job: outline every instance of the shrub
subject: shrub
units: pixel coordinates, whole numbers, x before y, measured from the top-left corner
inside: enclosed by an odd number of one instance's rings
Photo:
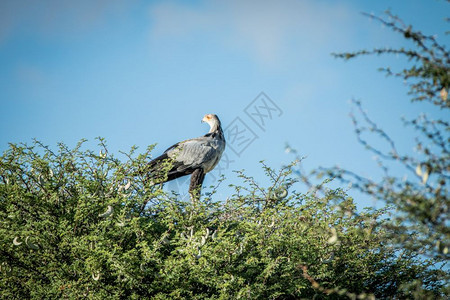
[[[139,172],[150,157],[151,147],[139,155],[133,147],[122,162],[109,153],[103,139],[99,139],[100,153],[83,150],[83,140],[73,150],[61,143],[56,152],[36,141],[32,146],[11,144],[0,160],[0,289],[3,298],[38,299],[48,298],[131,299],[143,298],[166,299],[249,299],[348,298],[357,299],[389,298],[412,298],[418,291],[429,298],[442,297],[442,283],[436,279],[440,273],[410,250],[397,251],[388,238],[392,233],[384,225],[388,209],[356,211],[353,199],[342,189],[325,189],[323,196],[296,191],[296,181],[291,174],[292,163],[278,172],[263,164],[263,170],[272,183],[267,187],[259,186],[253,178],[238,172],[243,183],[234,185],[234,194],[226,199],[215,199],[216,187],[211,187],[201,200],[193,203],[179,200],[176,196],[163,192],[159,186],[151,186]]]

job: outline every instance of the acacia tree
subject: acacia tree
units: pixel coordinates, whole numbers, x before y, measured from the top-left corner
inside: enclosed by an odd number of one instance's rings
[[[397,149],[395,142],[363,109],[360,101],[352,101],[358,113],[351,115],[358,141],[367,149],[375,154],[378,164],[383,172],[381,179],[372,179],[347,169],[338,167],[316,169],[311,173],[321,176],[326,174],[331,178],[337,178],[344,183],[351,183],[353,187],[364,193],[395,208],[390,220],[382,225],[389,230],[389,238],[399,251],[399,255],[403,255],[404,251],[411,251],[433,265],[445,271],[436,279],[449,285],[448,269],[450,232],[449,222],[450,148],[450,131],[449,112],[450,104],[448,93],[450,86],[450,52],[435,36],[427,35],[404,24],[399,18],[388,11],[384,17],[369,16],[402,36],[412,44],[411,48],[377,48],[370,50],[332,54],[337,58],[348,60],[367,55],[389,55],[393,54],[406,59],[405,67],[400,70],[393,70],[389,67],[379,69],[387,75],[402,78],[409,86],[408,94],[413,102],[422,102],[428,104],[430,110],[440,110],[446,118],[433,119],[426,114],[422,114],[410,120],[402,119],[405,126],[412,127],[416,135],[410,138],[417,144],[411,153],[401,153]],[[388,149],[374,145],[368,138],[372,135],[377,135],[384,141]],[[311,185],[310,177],[298,172],[305,183]],[[407,176],[398,176],[399,165]],[[419,284],[416,279],[411,278],[411,285]],[[423,297],[418,293],[417,298]],[[448,287],[445,293],[449,294]]]
[[[363,119],[361,124],[354,115],[352,118],[358,139],[366,148],[378,155],[380,164],[386,174],[379,183],[347,171],[343,171],[340,175],[346,174],[356,178],[357,186],[363,191],[390,204],[394,204],[400,213],[397,218],[404,227],[396,226],[403,233],[398,237],[403,241],[402,244],[434,257],[450,258],[448,251],[450,236],[450,230],[448,226],[450,170],[450,127],[449,118],[437,119],[432,119],[424,113],[411,120],[402,120],[406,126],[412,126],[417,134],[415,138],[417,155],[408,153],[402,154],[396,149],[394,140],[362,111],[360,102],[355,102]],[[336,57],[348,59],[364,55],[379,54],[397,54],[405,57],[412,62],[412,66],[396,71],[386,68],[380,69],[388,75],[401,77],[409,84],[411,100],[425,102],[444,111],[449,112],[450,104],[448,97],[448,91],[450,87],[450,52],[445,46],[440,44],[434,36],[427,36],[409,26],[405,26],[399,18],[387,12],[388,20],[377,17],[371,16],[396,32],[400,33],[408,40],[412,41],[415,47],[410,49],[381,48],[370,51],[360,51],[352,53],[335,54]],[[365,140],[363,135],[366,131],[380,135],[390,146],[390,151],[382,151]],[[397,161],[413,176],[406,179],[390,176],[387,161]],[[415,239],[404,240],[404,235],[413,232],[417,233]]]
[[[386,227],[385,209],[356,212],[353,200],[342,189],[328,190],[323,196],[295,191],[296,179],[291,176],[293,164],[277,172],[263,164],[263,170],[271,181],[270,186],[262,187],[252,178],[238,171],[242,182],[234,185],[234,194],[227,198],[214,200],[214,186],[200,201],[184,202],[149,183],[140,171],[149,159],[151,147],[143,154],[135,154],[134,147],[122,162],[108,152],[103,140],[99,140],[100,151],[82,150],[82,143],[71,149],[61,143],[56,152],[38,142],[31,146],[13,144],[0,158],[0,287],[2,299],[78,298],[99,299],[285,299],[296,298],[337,299],[411,298],[420,290],[422,296],[432,299],[443,297],[442,284],[438,279],[442,272],[431,268],[429,263],[419,259],[410,250],[399,256],[388,240],[390,229]],[[417,278],[421,283],[411,288],[410,278]]]

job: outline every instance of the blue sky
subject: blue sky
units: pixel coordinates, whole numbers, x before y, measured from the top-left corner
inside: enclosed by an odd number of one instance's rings
[[[95,136],[106,137],[111,152],[120,157],[119,150],[128,151],[133,144],[143,151],[149,144],[158,143],[155,156],[177,141],[202,135],[209,129],[199,122],[205,113],[217,113],[225,127],[234,126],[246,129],[248,135],[240,140],[242,145],[229,143],[226,153],[229,164],[223,161],[222,171],[228,179],[225,184],[236,182],[231,171],[245,169],[263,183],[259,161],[263,160],[276,169],[294,158],[283,150],[287,142],[306,158],[304,168],[339,165],[370,176],[378,175],[372,156],[357,143],[349,116],[351,98],[360,99],[372,118],[396,139],[401,150],[412,151],[414,135],[402,126],[400,116],[414,116],[422,111],[432,116],[440,114],[427,105],[411,105],[406,94],[407,88],[400,80],[386,77],[376,69],[383,66],[402,67],[406,62],[400,57],[368,57],[346,62],[333,58],[329,53],[385,46],[409,46],[402,38],[380,24],[364,16],[360,12],[381,15],[387,9],[400,16],[404,21],[448,44],[447,23],[443,21],[449,8],[445,1],[430,0],[366,1],[178,1],[40,1],[2,0],[0,4],[0,93],[1,112],[0,151],[7,149],[9,142],[31,142],[34,137],[55,148],[59,141],[73,147],[81,138],[88,138],[91,149],[96,147]],[[252,110],[263,102],[258,96],[262,91],[269,99],[263,100],[279,110],[271,110],[262,128],[250,117]],[[217,170],[206,179],[206,185],[213,183]],[[219,196],[226,197],[231,192],[223,188]]]

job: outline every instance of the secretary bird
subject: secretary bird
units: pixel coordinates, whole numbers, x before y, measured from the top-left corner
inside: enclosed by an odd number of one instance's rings
[[[200,195],[200,191],[206,173],[210,172],[218,164],[226,145],[225,139],[219,118],[214,114],[206,114],[201,121],[208,123],[210,127],[209,132],[203,136],[196,138],[187,140],[177,143],[170,147],[161,155],[149,162],[147,166],[147,171],[149,171],[149,178],[155,184],[167,182],[183,176],[191,174],[189,190],[192,199],[197,199]]]

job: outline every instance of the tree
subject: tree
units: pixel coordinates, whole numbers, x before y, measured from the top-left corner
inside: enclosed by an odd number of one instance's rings
[[[412,137],[416,142],[415,153],[400,153],[395,146],[395,142],[363,109],[360,101],[352,101],[358,112],[351,115],[358,141],[367,149],[375,154],[383,174],[381,180],[371,179],[347,169],[338,167],[316,169],[311,173],[322,176],[326,174],[331,178],[336,178],[345,183],[351,183],[353,187],[365,194],[382,201],[396,210],[391,216],[392,220],[384,223],[383,227],[390,231],[389,238],[397,248],[400,256],[405,251],[412,251],[436,267],[448,271],[450,230],[449,225],[450,143],[450,124],[448,118],[432,119],[424,113],[411,120],[403,119],[404,125],[412,127],[418,136]],[[367,15],[401,35],[413,45],[410,49],[400,48],[378,48],[370,50],[333,54],[337,58],[348,60],[367,55],[397,55],[407,59],[406,67],[401,70],[392,70],[388,67],[379,69],[387,75],[402,78],[409,86],[409,94],[412,102],[426,102],[431,109],[449,110],[450,104],[448,93],[450,86],[450,52],[446,47],[438,42],[436,37],[427,35],[404,24],[399,18],[388,11],[385,18]],[[385,151],[371,143],[367,138],[367,134],[378,135],[387,145],[389,150]],[[390,171],[394,166],[394,162],[402,167],[407,177],[392,175]],[[448,272],[444,272],[436,279],[449,285],[450,279]],[[300,172],[302,180],[311,186],[311,179]],[[423,298],[419,292],[415,297]],[[450,293],[447,287],[446,294]]]
[[[356,212],[353,200],[341,189],[328,189],[321,198],[312,193],[295,192],[296,179],[291,174],[294,163],[277,172],[263,164],[263,170],[271,180],[271,185],[265,188],[242,172],[237,172],[243,183],[233,185],[235,193],[227,199],[213,200],[216,186],[199,201],[184,202],[152,185],[138,172],[149,159],[151,147],[141,154],[136,155],[133,147],[123,162],[108,152],[104,140],[100,138],[99,151],[82,150],[82,141],[73,150],[61,143],[57,152],[37,141],[33,146],[11,144],[0,160],[0,288],[5,299],[77,298],[102,299],[144,298],[167,299],[253,299],[332,298],[368,299],[392,297],[411,299],[415,292],[409,285],[411,277],[419,280],[418,288],[431,299],[442,296],[442,283],[437,280],[442,274],[411,251],[405,251],[400,257],[389,241],[390,229],[386,226],[385,209]]]

